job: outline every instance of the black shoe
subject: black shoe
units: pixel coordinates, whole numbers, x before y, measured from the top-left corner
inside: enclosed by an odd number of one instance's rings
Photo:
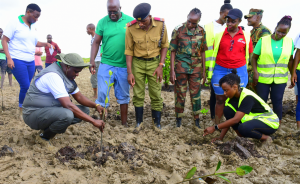
[[[49,128],[46,128],[43,133],[40,134],[40,137],[45,140],[48,141],[54,137],[55,137],[56,133],[52,132]]]
[[[136,128],[138,128],[143,121],[143,107],[135,107],[136,122],[137,124],[136,123]]]
[[[182,118],[176,118],[176,126],[179,127],[181,126],[181,122]]]
[[[161,122],[161,112],[159,111],[152,110],[152,118],[154,122],[154,124],[155,124],[157,128],[161,129],[160,120]]]
[[[199,123],[200,119],[199,118],[195,120],[195,125],[199,128],[201,128]]]

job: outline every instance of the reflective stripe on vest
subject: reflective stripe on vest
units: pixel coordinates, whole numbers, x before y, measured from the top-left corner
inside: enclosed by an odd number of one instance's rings
[[[291,38],[285,37],[283,39],[282,53],[277,63],[276,64],[273,55],[272,46],[271,44],[272,40],[271,35],[269,35],[262,38],[261,39],[261,54],[257,62],[257,70],[259,74],[259,77],[258,82],[266,84],[277,83],[275,84],[287,83],[288,79],[288,65],[291,54],[291,50],[293,45],[293,42]]]
[[[242,123],[255,119],[259,120],[263,122],[269,126],[274,129],[278,129],[279,125],[279,119],[275,113],[273,111],[260,97],[250,90],[249,90],[245,88],[241,88],[243,89],[240,95],[238,106],[239,108],[241,103],[246,96],[251,96],[253,97],[260,102],[260,103],[264,108],[267,112],[263,113],[253,113],[245,114],[241,120]],[[225,103],[225,106],[227,106],[231,108],[236,112],[236,109],[230,104],[229,103],[230,98],[228,98]]]
[[[205,65],[207,74],[207,76],[210,71],[211,73],[211,69],[209,67],[212,61],[213,62],[214,60],[212,56],[213,56],[213,52],[214,36],[214,26],[213,22],[210,23],[206,24],[204,27],[206,34],[206,41],[208,49],[208,50],[205,51],[205,55],[206,59]]]
[[[214,49],[212,59],[213,59],[209,64],[208,68],[212,71],[208,72],[207,78],[210,79],[212,78],[213,73],[213,69],[215,65],[215,63],[219,48],[221,39],[222,39],[224,32],[225,31],[218,33],[215,36],[214,45]],[[246,42],[246,56],[245,54],[246,63],[248,66],[249,56],[249,48],[250,38],[250,33],[246,32],[243,31]]]

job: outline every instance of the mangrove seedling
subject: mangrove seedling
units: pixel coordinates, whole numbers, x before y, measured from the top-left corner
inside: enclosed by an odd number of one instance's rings
[[[110,82],[111,81],[111,77],[113,74],[113,73],[110,69],[109,72],[109,77],[110,75],[108,82],[106,80],[105,83],[106,83],[108,87],[107,86],[107,91],[105,99],[105,103],[102,115],[102,120],[104,121],[105,118],[106,106],[108,102],[108,97],[107,97],[109,93],[109,88],[113,86],[115,84]],[[102,153],[102,140],[103,142],[102,135],[102,131],[101,134],[101,145],[100,143],[101,155]]]
[[[208,109],[205,109],[205,108],[201,110],[201,113],[204,113],[202,114],[207,115]]]
[[[221,161],[219,161],[217,165],[216,171],[212,174],[207,175],[195,178],[192,178],[195,174],[198,168],[194,167],[186,174],[186,176],[182,182],[178,182],[178,183],[182,183],[187,181],[196,180],[200,178],[203,178],[211,176],[215,176],[220,178],[230,183],[231,183],[231,181],[222,175],[225,175],[223,174],[235,173],[240,176],[243,176],[250,173],[253,169],[252,167],[246,165],[238,167],[235,171],[224,172],[218,173],[216,172],[220,169],[221,165]]]

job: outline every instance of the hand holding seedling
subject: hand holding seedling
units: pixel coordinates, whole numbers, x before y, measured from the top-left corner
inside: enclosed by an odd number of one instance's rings
[[[104,108],[99,105],[96,107],[96,110],[100,113],[98,114],[102,114],[102,113],[104,109]]]
[[[95,120],[93,123],[94,126],[100,129],[100,130],[102,133],[105,127],[105,122],[102,120]]]

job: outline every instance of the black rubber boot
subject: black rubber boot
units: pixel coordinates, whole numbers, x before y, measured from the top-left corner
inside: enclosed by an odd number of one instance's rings
[[[154,124],[155,124],[157,128],[161,129],[160,120],[161,122],[161,112],[159,111],[152,110],[152,118],[154,122]]]
[[[140,125],[143,121],[143,107],[135,107],[136,122],[137,124],[136,123],[136,128],[140,126]]]
[[[40,137],[45,140],[48,141],[54,137],[56,136],[54,135],[58,134],[53,132],[48,128],[46,128],[43,133],[40,134]]]
[[[199,121],[201,120],[199,118],[195,120],[195,125],[199,128],[201,128],[200,125]]]
[[[179,127],[181,126],[181,122],[182,118],[176,118],[176,126]]]

